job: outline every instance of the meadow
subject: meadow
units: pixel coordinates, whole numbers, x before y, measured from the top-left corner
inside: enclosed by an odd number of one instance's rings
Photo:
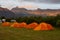
[[[55,28],[54,30],[46,31],[35,31],[31,29],[19,28],[6,27],[0,26],[0,40],[60,40],[60,28]]]

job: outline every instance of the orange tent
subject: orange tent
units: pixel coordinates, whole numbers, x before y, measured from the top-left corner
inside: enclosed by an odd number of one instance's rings
[[[31,27],[32,29],[35,28],[38,24],[39,23],[34,22],[30,24],[28,24],[26,28],[30,29]]]
[[[45,23],[41,23],[35,28],[33,29],[36,30],[53,30],[53,29],[52,25]]]
[[[13,23],[12,23],[11,27],[14,27],[19,28],[19,23],[15,22]]]
[[[54,29],[51,24],[47,24],[49,30],[53,30]]]
[[[28,25],[24,22],[21,22],[23,23],[19,23],[19,27],[22,27],[24,28]]]
[[[10,23],[9,22],[6,22],[2,23],[2,26],[10,26]]]

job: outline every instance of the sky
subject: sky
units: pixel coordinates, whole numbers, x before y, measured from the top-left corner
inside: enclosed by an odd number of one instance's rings
[[[12,9],[12,8],[17,6],[21,8],[34,9],[40,8],[41,9],[60,9],[60,0],[0,0],[0,6],[5,8]]]

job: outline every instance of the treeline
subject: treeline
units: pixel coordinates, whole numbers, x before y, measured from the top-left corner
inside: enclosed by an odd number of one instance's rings
[[[18,22],[26,22],[28,24],[33,22],[42,23],[40,22],[45,22],[50,24],[54,26],[58,26],[59,28],[60,24],[60,15],[56,15],[58,16],[48,16],[44,17],[40,16],[35,17],[37,16],[25,17],[13,18],[6,18],[6,21],[11,22],[9,21],[13,19],[16,20]],[[4,18],[3,16],[1,19]]]

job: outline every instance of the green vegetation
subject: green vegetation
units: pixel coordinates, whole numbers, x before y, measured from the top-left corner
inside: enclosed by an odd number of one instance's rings
[[[21,28],[23,29],[19,28],[4,27],[0,26],[0,40],[60,40],[60,28],[55,28],[55,30],[47,31],[36,31],[29,29],[31,30],[27,29]]]

